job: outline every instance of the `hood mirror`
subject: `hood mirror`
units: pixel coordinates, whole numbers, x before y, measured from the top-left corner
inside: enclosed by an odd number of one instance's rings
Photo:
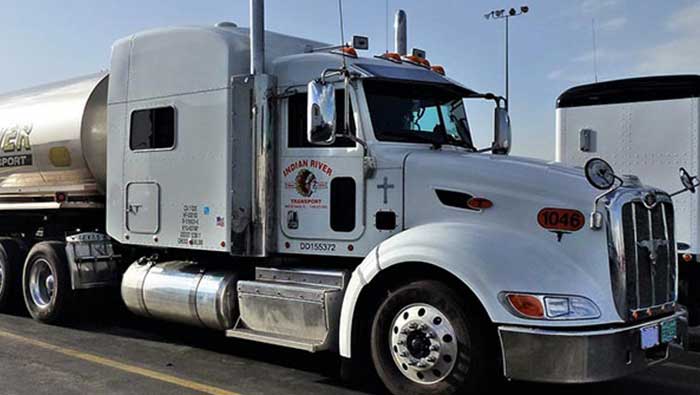
[[[506,155],[510,153],[512,135],[509,115],[507,109],[497,106],[494,112],[494,140],[491,151],[496,154]]]
[[[586,178],[591,185],[596,188],[602,190],[610,189],[614,185],[616,177],[611,165],[601,158],[592,158],[586,162],[584,169]]]
[[[309,143],[316,145],[331,145],[335,142],[336,132],[336,114],[335,91],[333,84],[320,81],[311,81],[308,85],[307,120],[307,139]]]
[[[691,176],[685,168],[681,167],[679,170],[679,174],[681,182],[684,188],[671,194],[670,196],[675,196],[682,193],[686,191],[693,193],[695,193],[698,186],[700,186],[700,182],[697,176]]]

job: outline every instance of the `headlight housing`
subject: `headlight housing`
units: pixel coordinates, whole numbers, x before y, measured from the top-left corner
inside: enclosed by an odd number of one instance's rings
[[[505,292],[501,294],[501,301],[513,314],[522,318],[530,319],[555,321],[560,320],[578,320],[595,319],[601,316],[600,310],[593,301],[584,297],[567,295],[528,294],[511,292]]]

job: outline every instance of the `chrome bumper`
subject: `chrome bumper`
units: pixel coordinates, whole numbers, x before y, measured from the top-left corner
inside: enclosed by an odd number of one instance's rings
[[[583,383],[605,381],[625,376],[644,369],[657,363],[662,362],[683,351],[687,343],[687,313],[681,309],[671,316],[628,327],[586,332],[538,329],[504,326],[499,328],[505,376],[510,379],[541,382],[562,383]],[[677,324],[677,337],[672,343],[655,347],[649,350],[641,350],[640,328],[660,323],[675,317]]]

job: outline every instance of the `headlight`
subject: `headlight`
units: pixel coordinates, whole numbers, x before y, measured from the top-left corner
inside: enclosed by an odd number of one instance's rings
[[[595,319],[600,317],[600,311],[596,305],[590,300],[586,298],[578,296],[556,295],[544,295],[512,293],[503,293],[500,299],[512,313],[522,318],[544,320],[572,320]]]

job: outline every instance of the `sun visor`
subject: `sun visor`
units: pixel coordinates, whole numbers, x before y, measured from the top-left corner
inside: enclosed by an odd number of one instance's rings
[[[478,93],[462,86],[454,81],[443,76],[431,70],[425,69],[418,67],[405,67],[389,66],[373,64],[358,64],[356,63],[351,66],[366,78],[370,78],[395,81],[401,81],[414,83],[443,85],[464,97],[469,97],[478,95]]]

